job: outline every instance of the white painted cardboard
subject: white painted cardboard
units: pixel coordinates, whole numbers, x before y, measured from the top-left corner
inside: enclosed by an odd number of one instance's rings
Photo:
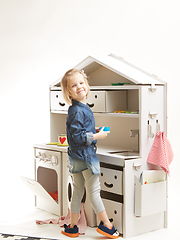
[[[159,182],[155,183],[145,184],[141,184],[136,176],[135,177],[135,215],[138,217],[143,217],[148,215],[152,215],[157,213],[166,211],[166,181]]]

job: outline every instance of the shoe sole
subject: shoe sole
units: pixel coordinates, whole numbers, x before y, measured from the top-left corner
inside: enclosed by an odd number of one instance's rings
[[[108,237],[114,239],[119,238],[119,234],[118,236],[114,236],[103,231],[98,228],[95,230],[100,234]]]
[[[74,238],[79,236],[79,233],[76,233],[72,234],[74,233],[69,233],[62,231],[61,232],[62,234],[69,237]]]

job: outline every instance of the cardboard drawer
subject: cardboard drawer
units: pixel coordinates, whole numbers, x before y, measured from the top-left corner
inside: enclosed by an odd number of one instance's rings
[[[102,198],[102,200],[104,204],[107,214],[109,218],[112,222],[112,223],[116,228],[119,232],[119,233],[123,234],[123,226],[122,228],[123,220],[123,204],[118,202],[117,202]],[[99,220],[97,216],[97,224],[99,224]]]
[[[121,171],[110,169],[102,167],[101,168],[100,181],[101,185],[101,189],[104,191],[106,191],[118,194],[123,194],[122,186],[123,172]]]
[[[62,91],[51,91],[50,94],[50,106],[51,110],[58,111],[67,111],[69,106],[65,101],[63,95]]]
[[[127,108],[127,102],[126,95],[126,91],[90,91],[89,98],[88,96],[87,103],[94,113],[95,112],[113,112],[119,110],[126,110]]]
[[[137,178],[136,176],[135,178],[135,215],[139,217],[141,217],[154,214],[161,212],[166,211],[166,181],[156,182],[157,183],[144,184],[142,185]]]

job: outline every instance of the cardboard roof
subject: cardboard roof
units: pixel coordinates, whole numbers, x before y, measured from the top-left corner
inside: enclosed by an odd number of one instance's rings
[[[121,58],[116,56],[112,54],[111,54],[107,56],[89,56],[82,61],[73,68],[75,68],[80,70],[84,70],[88,77],[91,73],[95,71],[102,66],[119,75],[129,80],[132,84],[136,84],[141,85],[148,84],[152,85],[159,84],[165,84],[165,82],[161,80],[157,77],[154,75],[148,73],[127,62]],[[61,76],[57,81],[52,84],[51,87],[59,85],[60,82],[62,78]]]

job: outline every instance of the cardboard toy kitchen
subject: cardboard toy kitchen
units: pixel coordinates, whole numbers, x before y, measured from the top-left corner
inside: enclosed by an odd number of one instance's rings
[[[87,101],[94,114],[97,127],[104,126],[110,127],[110,133],[106,139],[98,140],[97,152],[101,168],[100,182],[101,180],[101,194],[108,216],[121,234],[123,238],[126,238],[167,227],[167,175],[160,167],[147,163],[147,159],[155,138],[156,132],[161,131],[166,134],[167,124],[166,93],[166,83],[159,79],[155,76],[137,68],[116,56],[112,54],[106,56],[89,56],[74,67],[85,72],[88,77],[90,88],[90,94]],[[24,178],[21,179],[32,189],[36,196],[36,207],[55,214],[59,216],[65,216],[70,205],[73,187],[72,182],[72,177],[68,169],[67,144],[63,145],[66,135],[60,135],[66,133],[66,121],[68,104],[64,101],[60,85],[61,78],[50,86],[50,144],[34,144],[34,151],[35,180]],[[88,225],[92,227],[97,226],[98,221],[87,197],[85,194],[83,201]],[[147,174],[146,173],[151,175],[151,183],[145,185],[141,178]],[[58,140],[59,135],[59,145],[57,144]],[[159,180],[153,180],[153,177]]]

